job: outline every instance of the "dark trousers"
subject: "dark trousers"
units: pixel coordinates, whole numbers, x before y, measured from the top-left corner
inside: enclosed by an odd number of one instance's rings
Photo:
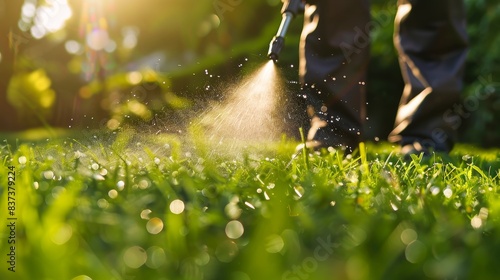
[[[463,87],[462,79],[468,44],[466,32],[464,4],[462,0],[398,0],[395,24],[394,43],[398,52],[401,70],[405,85],[399,106],[394,127],[388,138],[391,142],[398,142],[403,145],[418,141],[422,144],[439,151],[448,151],[452,148],[456,133],[445,120],[443,116],[444,112],[460,102],[460,93]],[[366,72],[368,64],[370,43],[369,32],[377,27],[377,22],[371,20],[369,0],[316,0],[306,5],[303,31],[301,38],[300,67],[299,74],[309,108],[310,117],[317,116],[328,123],[328,132],[336,143],[356,147],[358,142],[362,140],[362,128],[365,117],[365,104]]]

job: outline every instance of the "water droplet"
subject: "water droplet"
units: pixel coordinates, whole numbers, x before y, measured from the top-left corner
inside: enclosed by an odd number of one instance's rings
[[[446,188],[443,192],[443,193],[446,198],[450,198],[452,196],[453,192],[451,189],[452,188]]]
[[[481,227],[483,222],[481,218],[477,216],[474,216],[471,220],[471,226],[475,229],[477,229]]]
[[[96,170],[100,169],[99,168],[99,164],[95,163],[94,162],[91,166],[91,169]]]
[[[119,191],[120,189],[120,191],[124,189],[125,185],[125,182],[123,181],[118,181],[116,185],[118,189]]]
[[[390,204],[392,208],[394,211],[398,211],[398,209],[397,205],[395,205],[391,200]]]
[[[255,210],[256,209],[254,205],[253,206],[250,202],[246,201],[248,202],[243,203],[250,208]]]
[[[432,186],[430,189],[432,195],[437,196],[435,195],[439,194],[440,190],[440,188],[435,186]]]
[[[298,186],[294,187],[295,194],[299,197],[297,198],[301,198],[303,195],[305,191],[303,187],[301,186]]]
[[[170,211],[174,214],[180,214],[184,211],[185,207],[184,203],[182,200],[176,199],[171,202],[169,207]]]
[[[236,219],[239,218],[242,212],[237,203],[237,201],[233,202],[230,202],[230,203],[226,205],[225,209],[224,209],[227,216],[232,219]]]
[[[18,159],[19,164],[23,165],[26,164],[27,160],[28,159],[24,156],[20,156]]]
[[[138,183],[138,187],[141,189],[147,189],[149,187],[150,183],[148,180],[144,179],[142,180]]]
[[[53,179],[55,176],[53,171],[50,170],[48,171],[43,172],[43,177],[48,180]]]

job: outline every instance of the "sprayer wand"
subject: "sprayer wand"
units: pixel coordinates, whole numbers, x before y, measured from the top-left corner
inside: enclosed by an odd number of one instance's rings
[[[299,12],[303,12],[304,8],[303,0],[283,0],[284,3],[281,12],[283,16],[282,20],[276,35],[273,38],[271,42],[269,47],[268,54],[269,59],[274,60],[272,61],[277,61],[280,53],[284,45],[285,37],[287,31],[290,24],[292,20]]]

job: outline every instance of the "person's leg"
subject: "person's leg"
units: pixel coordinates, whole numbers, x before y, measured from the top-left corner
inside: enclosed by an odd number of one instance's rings
[[[399,59],[405,86],[396,117],[395,127],[389,136],[390,141],[409,147],[415,143],[414,150],[420,150],[433,149],[437,151],[449,152],[453,146],[456,133],[446,121],[444,112],[460,102],[460,93],[463,87],[462,79],[466,57],[468,43],[466,29],[464,4],[462,0],[399,0],[395,26],[394,42],[399,54]]]
[[[365,116],[365,89],[366,73],[369,56],[369,43],[370,21],[369,0],[318,0],[311,4],[306,5],[303,31],[301,36],[300,67],[299,73],[304,97],[308,106],[307,112],[311,120],[311,128],[308,134],[308,147],[345,146],[349,152],[356,148],[360,140],[362,127]]]

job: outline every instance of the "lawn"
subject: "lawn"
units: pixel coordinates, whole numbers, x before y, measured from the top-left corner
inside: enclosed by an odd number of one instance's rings
[[[434,155],[426,160],[416,156],[404,161],[394,146],[386,143],[368,143],[351,156],[344,157],[341,151],[331,149],[290,159],[296,142],[284,138],[280,143],[216,145],[212,145],[194,132],[188,137],[165,135],[150,135],[132,130],[125,130],[118,133],[98,132],[32,141],[7,140],[0,143],[0,219],[4,225],[0,229],[1,266],[0,279],[72,279],[77,280],[124,279],[171,279],[175,280],[222,279],[234,280],[267,279],[496,279],[500,273],[498,262],[500,255],[500,151],[458,145],[449,156]]]

